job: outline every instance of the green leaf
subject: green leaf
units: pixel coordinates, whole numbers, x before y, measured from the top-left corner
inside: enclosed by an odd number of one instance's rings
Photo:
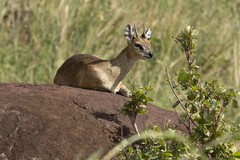
[[[218,106],[217,105],[217,101],[214,99],[210,99],[209,101],[212,107]]]
[[[226,96],[231,97],[236,97],[237,96],[237,92],[233,89],[228,89],[225,94]]]
[[[235,98],[232,102],[232,107],[236,109],[236,107],[237,109],[239,105],[237,100]]]
[[[152,102],[154,100],[152,98],[148,97],[145,98],[146,102]]]
[[[198,31],[194,29],[195,30],[192,30],[191,36],[196,36],[198,33]]]
[[[176,108],[180,103],[180,101],[176,101],[173,105],[172,103],[172,108]]]
[[[186,72],[183,72],[179,74],[178,78],[178,82],[181,84],[183,84],[189,82],[191,79],[191,75],[190,74]]]
[[[209,153],[213,153],[215,151],[212,149],[207,152]]]
[[[166,154],[165,152],[165,156],[168,157],[172,157],[173,156],[172,153],[167,152]]]
[[[195,99],[197,95],[198,94],[192,93],[194,92],[189,92],[187,96],[187,99],[191,101]]]
[[[147,113],[147,110],[143,109],[140,109],[138,112],[138,114],[143,115]]]
[[[190,110],[190,113],[194,114],[197,113],[198,110],[196,106],[194,105],[193,105]]]
[[[195,65],[193,65],[194,68],[199,69],[200,67],[201,66]]]
[[[233,157],[238,158],[240,159],[240,152],[235,152],[233,155]]]
[[[197,78],[200,79],[201,77],[201,75],[197,73],[192,74]]]
[[[129,145],[128,152],[130,154],[134,153],[133,152],[133,148],[130,146]]]

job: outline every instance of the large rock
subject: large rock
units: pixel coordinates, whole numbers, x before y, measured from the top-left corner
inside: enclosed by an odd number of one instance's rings
[[[10,84],[0,84],[0,158],[7,160],[40,159],[44,160],[53,159],[60,159],[58,160],[73,159],[76,157],[82,157],[79,159],[84,159],[99,150],[106,151],[110,149],[120,141],[123,137],[127,137],[135,133],[128,117],[119,113],[119,110],[128,99],[120,95],[117,95],[105,92],[101,92],[63,86],[51,85]],[[157,125],[162,128],[170,119],[170,127],[178,123],[178,116],[173,112],[165,110],[153,105],[149,105],[147,114],[138,118],[137,123],[141,131],[146,127]]]

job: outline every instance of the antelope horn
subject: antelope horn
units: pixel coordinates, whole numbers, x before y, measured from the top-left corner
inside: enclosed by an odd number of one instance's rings
[[[134,23],[134,28],[136,36],[137,38],[138,36],[138,32],[136,27]]]

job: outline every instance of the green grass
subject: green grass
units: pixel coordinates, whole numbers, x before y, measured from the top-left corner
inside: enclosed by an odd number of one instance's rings
[[[152,40],[153,49],[155,54],[153,59],[146,61],[139,61],[128,75],[124,81],[130,88],[133,81],[140,86],[148,84],[149,81],[153,83],[154,89],[152,96],[157,104],[164,108],[168,108],[169,104],[168,100],[172,95],[166,82],[165,67],[171,70],[178,70],[180,66],[185,63],[184,57],[179,55],[179,50],[171,37],[176,35],[185,25],[190,25],[199,30],[198,57],[197,61],[201,68],[201,72],[209,79],[219,79],[223,84],[231,87],[240,88],[240,2],[235,0],[221,0],[217,1],[201,0],[160,0],[144,1],[140,2],[136,0],[128,1],[130,0],[113,1],[109,0],[102,1],[94,0],[82,0],[78,1],[74,0],[43,0],[39,1],[25,0],[0,0],[0,82],[17,82],[36,83],[40,84],[45,83],[51,83],[57,69],[64,61],[68,57],[77,53],[90,53],[95,54],[104,59],[109,59],[117,55],[126,45],[126,40],[123,35],[123,31],[126,25],[135,23],[140,29],[143,24],[153,29]]]

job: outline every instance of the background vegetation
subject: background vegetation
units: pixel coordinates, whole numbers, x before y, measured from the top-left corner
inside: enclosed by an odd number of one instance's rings
[[[76,53],[93,53],[104,59],[110,59],[117,55],[126,45],[126,41],[123,35],[124,26],[129,23],[136,23],[140,29],[143,24],[153,29],[152,40],[153,49],[155,53],[154,58],[148,61],[139,61],[128,75],[124,81],[130,87],[134,80],[137,85],[141,86],[145,85],[150,81],[153,85],[154,89],[152,95],[154,102],[165,108],[170,106],[168,100],[172,95],[170,90],[166,81],[165,67],[172,70],[177,70],[180,65],[185,64],[184,56],[179,56],[178,47],[173,41],[171,36],[175,36],[185,25],[191,25],[199,31],[198,62],[201,66],[201,72],[209,79],[218,79],[222,84],[239,89],[240,83],[240,1],[234,0],[220,0],[216,1],[202,0],[156,0],[140,2],[136,0],[123,0],[115,1],[107,0],[103,1],[95,0],[34,0],[0,0],[0,82],[17,82],[36,83],[40,84],[45,83],[51,83],[57,69],[63,62],[68,57]]]

